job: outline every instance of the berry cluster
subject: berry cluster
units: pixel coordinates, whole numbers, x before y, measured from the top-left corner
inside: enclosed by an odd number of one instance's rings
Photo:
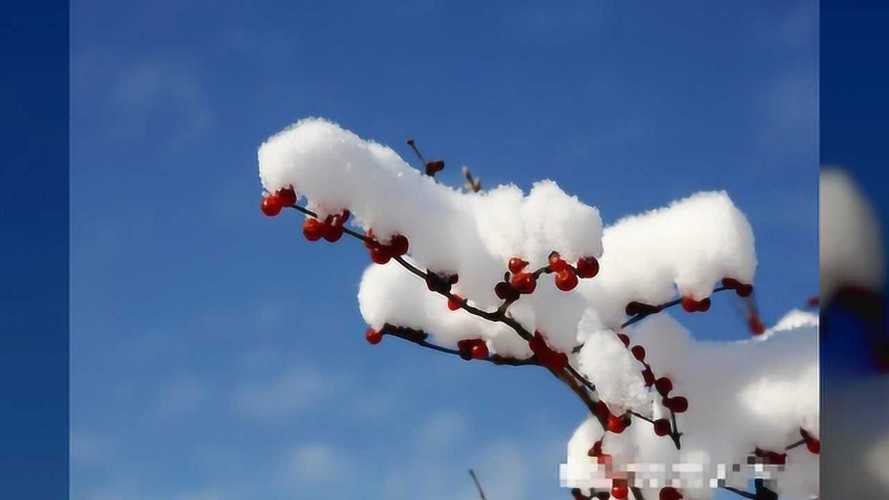
[[[344,210],[340,213],[327,216],[324,221],[310,217],[305,220],[303,226],[303,235],[309,241],[317,241],[323,237],[327,242],[336,242],[341,238],[344,232],[344,226],[350,216],[350,211]]]
[[[673,388],[672,381],[666,377],[660,377],[655,383],[655,388],[662,397],[662,404],[673,413],[682,413],[688,410],[688,399],[682,396],[678,396],[670,397],[669,395]]]
[[[280,189],[274,193],[266,195],[261,201],[260,208],[264,215],[271,217],[277,216],[281,212],[282,208],[295,205],[297,201],[297,196],[292,186]]]
[[[565,369],[568,365],[568,359],[566,354],[552,350],[546,343],[545,340],[539,331],[535,331],[533,339],[529,341],[529,347],[536,357],[540,364],[546,367],[552,371],[558,373]]]
[[[371,229],[367,234],[364,244],[368,251],[372,261],[377,264],[387,264],[392,258],[404,256],[408,251],[409,247],[409,240],[404,235],[398,234],[392,235],[388,244],[383,244],[376,240]]]
[[[458,349],[460,353],[460,357],[465,360],[476,359],[486,359],[489,355],[489,351],[484,340],[480,339],[464,339],[457,342]]]

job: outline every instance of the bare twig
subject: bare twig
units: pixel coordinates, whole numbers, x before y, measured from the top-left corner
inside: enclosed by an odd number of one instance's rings
[[[483,489],[477,476],[474,470],[470,468],[469,473],[473,480],[478,491],[481,500],[486,500],[486,497],[484,493]]]

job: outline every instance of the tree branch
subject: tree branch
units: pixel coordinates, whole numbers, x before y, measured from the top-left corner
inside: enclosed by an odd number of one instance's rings
[[[474,470],[470,468],[469,473],[473,480],[478,491],[481,500],[487,500],[483,490],[479,480]]]

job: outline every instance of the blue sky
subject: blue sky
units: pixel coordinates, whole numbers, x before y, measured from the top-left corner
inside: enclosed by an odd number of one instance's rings
[[[156,2],[139,5],[80,0],[71,5],[71,489],[74,500],[201,500],[313,498],[474,498],[466,468],[476,467],[491,499],[568,498],[556,479],[565,444],[584,413],[571,394],[540,370],[470,364],[389,340],[368,347],[355,296],[367,257],[360,245],[306,245],[294,217],[269,220],[259,215],[256,148],[264,138],[303,116],[325,116],[408,155],[403,139],[414,136],[427,154],[448,161],[443,180],[458,183],[457,165],[466,163],[489,185],[513,181],[523,188],[548,177],[601,210],[606,223],[704,189],[726,189],[751,219],[759,251],[758,294],[764,317],[771,321],[817,292],[818,19],[816,2],[747,2],[733,6],[701,1],[667,5],[611,1],[561,2],[557,7],[525,2],[284,2],[250,6],[239,2]],[[746,334],[733,297],[719,296],[708,316],[681,319],[699,338],[738,339]]]

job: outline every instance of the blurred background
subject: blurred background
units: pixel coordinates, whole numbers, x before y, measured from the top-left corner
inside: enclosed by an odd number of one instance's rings
[[[447,161],[441,180],[460,186],[459,166],[467,164],[486,186],[512,182],[527,190],[534,181],[548,177],[600,210],[606,223],[702,190],[725,189],[749,218],[758,241],[757,298],[767,324],[818,293],[818,5],[815,1],[655,4],[649,2],[569,1],[550,6],[529,2],[191,2],[163,1],[141,4],[75,0],[71,8],[71,497],[77,500],[201,500],[357,497],[371,499],[478,498],[466,469],[475,467],[490,499],[569,498],[557,482],[567,440],[584,417],[584,408],[554,379],[535,369],[485,366],[425,351],[392,339],[368,347],[355,295],[368,255],[358,244],[306,244],[297,217],[262,218],[255,150],[264,138],[304,116],[323,116],[412,158],[403,140],[413,136],[426,155]],[[733,296],[719,295],[709,314],[678,317],[700,339],[731,340],[749,337],[742,307]]]

